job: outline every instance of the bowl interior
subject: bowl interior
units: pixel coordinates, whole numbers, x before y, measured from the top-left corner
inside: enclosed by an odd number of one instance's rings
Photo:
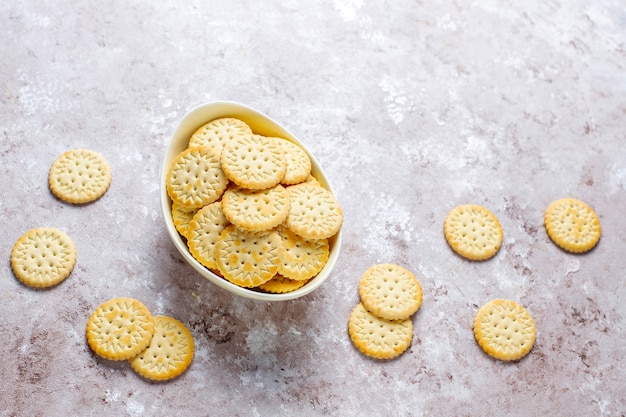
[[[338,259],[341,243],[341,230],[329,240],[330,251],[328,260],[322,270],[311,280],[305,285],[297,290],[282,294],[271,294],[237,286],[213,273],[202,265],[191,255],[184,240],[179,234],[174,225],[171,214],[171,202],[165,186],[167,172],[172,160],[187,147],[189,139],[195,130],[204,124],[214,119],[226,117],[233,117],[241,120],[248,124],[255,133],[267,136],[277,136],[293,141],[308,152],[312,165],[311,173],[328,190],[333,191],[328,179],[317,161],[300,141],[284,128],[263,113],[242,104],[231,102],[213,102],[198,106],[185,115],[174,131],[167,148],[161,171],[161,206],[167,230],[176,248],[187,262],[201,275],[220,287],[237,295],[253,299],[269,301],[280,301],[294,299],[310,293],[317,288],[327,279]]]

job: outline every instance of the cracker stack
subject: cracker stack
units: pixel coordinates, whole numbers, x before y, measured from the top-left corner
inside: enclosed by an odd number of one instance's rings
[[[321,271],[329,256],[329,239],[338,233],[343,221],[342,209],[336,198],[311,175],[311,161],[306,151],[296,144],[286,139],[255,134],[246,123],[235,118],[221,118],[209,122],[197,129],[190,139],[187,149],[176,156],[169,169],[166,187],[172,202],[172,216],[177,230],[186,240],[191,254],[200,263],[211,271],[238,286],[274,293],[289,292],[301,287]]]
[[[194,353],[194,341],[190,332],[182,322],[167,316],[153,316],[147,307],[139,301],[131,298],[121,297],[111,299],[103,303],[93,311],[86,325],[86,336],[88,344],[93,351],[102,358],[117,361],[128,361],[132,369],[146,379],[161,381],[171,379],[183,373],[191,363]]]
[[[364,354],[379,359],[392,359],[406,351],[410,345],[413,333],[413,325],[411,317],[421,306],[423,294],[421,285],[415,276],[408,270],[400,266],[392,264],[378,264],[368,269],[363,275],[359,283],[359,293],[361,301],[352,311],[348,323],[349,334],[355,346]]]

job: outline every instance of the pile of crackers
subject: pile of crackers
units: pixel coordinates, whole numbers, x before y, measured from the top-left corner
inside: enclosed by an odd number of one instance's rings
[[[287,139],[256,134],[244,121],[230,116],[209,121],[191,135],[187,148],[174,157],[169,168],[166,179],[166,188],[172,203],[172,218],[177,231],[185,238],[190,252],[196,260],[211,271],[238,286],[271,293],[282,293],[296,290],[304,285],[321,271],[329,258],[329,239],[338,233],[343,221],[343,211],[337,199],[311,173],[312,164],[308,153],[297,144]]]

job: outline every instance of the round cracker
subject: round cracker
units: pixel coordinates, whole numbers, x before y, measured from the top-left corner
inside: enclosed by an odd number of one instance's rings
[[[75,244],[67,234],[55,228],[43,227],[33,229],[21,236],[14,245],[11,254],[11,266],[14,274],[18,280],[29,286],[39,288],[45,288],[53,286],[59,283],[69,276],[75,265],[77,256]]]
[[[585,203],[579,200],[572,198],[565,198],[552,202],[545,212],[544,221],[545,227],[549,236],[554,243],[566,251],[577,253],[587,252],[596,246],[601,236],[601,227],[599,219],[593,209]]]
[[[252,135],[252,129],[244,122],[235,118],[226,117],[213,120],[205,124],[196,130],[192,135],[189,141],[189,147],[206,146],[213,148],[219,155],[225,144],[239,137],[248,137]]]
[[[332,193],[324,188],[318,185],[307,183],[303,183],[288,187],[290,203],[291,207],[290,212],[285,221],[285,225],[295,233],[307,239],[320,239],[329,238],[335,235],[341,228],[343,221],[343,212],[339,203]]]
[[[288,278],[300,281],[310,279],[319,273],[327,262],[329,255],[329,244],[328,239],[306,239],[296,234],[287,228],[281,225],[276,230],[282,239],[283,253],[282,260],[277,272]]]
[[[290,206],[289,196],[287,191],[282,185],[278,184],[273,187],[261,190],[252,190],[238,186],[230,187],[224,194],[222,200],[222,209],[226,217],[230,222],[243,229],[250,231],[260,231],[272,229],[282,223],[286,218],[289,212]]]
[[[240,186],[251,189],[264,189],[272,187],[280,183],[284,176],[287,168],[284,152],[279,143],[263,136],[257,135],[252,135],[248,137],[238,137],[226,144],[222,150],[221,157],[222,169],[230,180]]]
[[[112,177],[111,170],[105,157],[99,153],[88,149],[74,149],[66,152],[59,156],[50,167],[48,178],[49,188],[56,197],[64,201],[75,204],[84,204],[97,200],[108,190]]]
[[[197,212],[199,208],[187,208],[183,206],[176,202],[173,202],[171,208],[172,218],[174,225],[176,229],[183,237],[187,238],[187,235],[190,223],[193,217]]]
[[[234,225],[229,225],[222,233],[215,247],[217,266],[223,277],[236,285],[248,288],[255,287],[268,281],[276,275],[280,262],[282,251],[280,236],[274,231],[250,232],[239,229]]]
[[[359,294],[363,305],[372,313],[387,320],[403,320],[409,317],[417,311],[421,305],[423,295],[421,285],[413,273],[399,265],[389,264],[379,264],[371,267],[364,273],[359,283]]]
[[[184,372],[191,363],[194,355],[194,343],[193,336],[185,325],[180,321],[168,316],[153,316],[154,330],[153,336],[147,348],[137,355],[129,360],[130,367],[144,378],[160,381],[175,378]]]
[[[489,355],[497,359],[505,361],[512,361],[520,359],[528,354],[534,345],[536,334],[535,322],[527,310],[515,301],[500,299],[495,299],[482,306],[478,311],[475,317],[473,329],[476,340],[480,347]]]
[[[200,209],[191,220],[187,235],[187,242],[190,252],[194,258],[207,268],[214,270],[217,268],[215,252],[215,246],[221,234],[230,223],[222,211],[221,202],[214,202]]]
[[[91,349],[101,357],[111,360],[127,360],[137,355],[148,346],[153,335],[154,327],[152,315],[146,306],[139,301],[131,298],[121,297],[108,300],[95,309],[88,320],[86,328],[87,341]]]
[[[499,250],[501,246],[503,237],[502,228],[497,218],[494,214],[484,207],[470,204],[471,205],[460,205],[449,212],[444,221],[444,234],[447,241],[450,246],[455,252],[464,257],[471,260],[485,260],[494,256]]]
[[[218,153],[211,147],[193,147],[185,150],[176,156],[170,166],[166,181],[166,187],[168,194],[173,201],[188,209],[199,208],[218,200],[228,186],[228,179],[222,170]]]
[[[285,185],[291,185],[303,182],[309,177],[312,165],[310,158],[306,151],[301,147],[295,143],[283,138],[273,137],[272,139],[278,142],[284,151],[287,165],[286,171],[281,183]]]
[[[294,280],[283,276],[277,273],[273,278],[257,287],[259,289],[266,292],[279,294],[280,293],[286,293],[294,291],[304,286],[309,280]]]
[[[348,330],[350,338],[359,351],[374,358],[381,359],[392,359],[404,353],[410,346],[413,334],[413,325],[410,318],[404,320],[396,321],[387,320],[379,317],[373,314],[365,308],[361,302],[351,312],[348,323]]]

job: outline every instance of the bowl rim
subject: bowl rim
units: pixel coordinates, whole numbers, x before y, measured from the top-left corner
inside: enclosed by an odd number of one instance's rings
[[[335,196],[334,191],[320,164],[305,146],[288,130],[270,117],[258,110],[246,105],[232,101],[213,101],[195,106],[181,118],[169,137],[161,168],[160,179],[160,196],[161,208],[167,231],[174,245],[186,262],[202,276],[219,287],[234,294],[251,299],[266,301],[284,301],[296,299],[308,294],[320,287],[330,275],[336,264],[340,252],[342,239],[342,230],[329,239],[330,248],[328,260],[320,272],[302,287],[294,291],[278,294],[261,292],[238,286],[215,274],[198,262],[190,253],[185,242],[176,229],[171,216],[171,202],[165,186],[170,164],[174,156],[187,147],[187,141],[195,130],[207,122],[222,117],[236,117],[249,124],[255,133],[271,136],[278,136],[292,141],[303,148],[310,157],[312,165],[312,172],[318,181]],[[183,142],[185,147],[180,148]]]

